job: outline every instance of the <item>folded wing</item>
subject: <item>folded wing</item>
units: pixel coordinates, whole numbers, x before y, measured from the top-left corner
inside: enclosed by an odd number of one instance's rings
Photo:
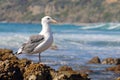
[[[32,53],[32,52],[35,48],[37,46],[44,41],[44,36],[42,35],[33,35],[32,37],[31,35],[28,42],[23,44],[22,47],[22,51],[28,53]]]

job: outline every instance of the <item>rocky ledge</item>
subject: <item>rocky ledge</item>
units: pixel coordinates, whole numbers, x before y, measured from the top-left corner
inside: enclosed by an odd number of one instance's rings
[[[112,71],[116,73],[119,73],[120,75],[120,58],[106,58],[101,61],[99,57],[97,56],[95,57],[94,57],[90,60],[87,62],[90,64],[100,64],[104,65],[105,64],[114,65],[111,67],[106,68],[106,71]]]
[[[106,71],[110,71],[115,73],[119,75],[120,73],[120,58],[113,58],[109,57],[111,58],[106,58],[102,60],[97,56],[93,57],[90,61],[89,59],[88,64],[95,64],[108,65],[113,65],[110,67],[106,68],[105,72]],[[119,77],[114,80],[120,80],[120,77]]]
[[[93,57],[90,61],[89,59],[88,64],[104,64],[115,65],[119,65],[120,63],[120,58],[113,58],[109,57],[111,58],[106,58],[102,60],[97,56]]]
[[[71,67],[67,66],[61,66],[57,71],[46,65],[41,63],[34,63],[30,60],[24,59],[19,59],[14,55],[12,50],[6,49],[0,49],[0,80],[91,80],[88,78],[88,74],[84,73],[85,72],[81,73],[78,71],[74,71]]]

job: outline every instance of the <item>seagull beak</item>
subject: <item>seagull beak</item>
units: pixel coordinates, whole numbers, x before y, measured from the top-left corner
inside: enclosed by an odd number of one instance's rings
[[[52,18],[51,23],[55,23],[56,25],[57,21],[53,19]]]

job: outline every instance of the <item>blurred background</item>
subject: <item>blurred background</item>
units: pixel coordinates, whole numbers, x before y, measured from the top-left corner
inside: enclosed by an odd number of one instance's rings
[[[120,0],[0,0],[0,21],[3,22],[12,22],[29,23],[34,23],[39,22],[44,15],[49,15],[53,17],[54,17],[60,21],[64,23],[88,23],[105,22],[120,22]]]

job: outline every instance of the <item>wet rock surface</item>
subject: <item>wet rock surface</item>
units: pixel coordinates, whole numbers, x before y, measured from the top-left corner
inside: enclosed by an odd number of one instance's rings
[[[107,58],[103,60],[102,63],[103,64],[115,64],[115,62],[114,58]]]
[[[58,76],[53,79],[56,80],[90,80],[88,76],[89,75],[85,73],[81,73],[78,71],[73,70],[71,67],[67,66],[61,66],[58,70],[57,76],[58,74]]]
[[[117,65],[120,64],[120,58],[107,58],[103,60],[102,63],[103,64],[113,64]]]
[[[117,66],[113,66],[106,69],[108,71],[114,71],[115,73],[119,73],[120,75],[120,65],[115,65]]]
[[[94,57],[87,63],[92,64],[100,64],[101,62],[100,58],[97,56],[95,57]]]
[[[41,63],[34,63],[30,60],[24,59],[19,59],[14,55],[12,50],[6,49],[0,49],[0,80],[91,80],[88,78],[88,74],[84,73],[81,73],[78,71],[73,70],[71,67],[66,66],[62,66],[57,70],[59,71],[57,71],[46,65]]]
[[[97,56],[93,57],[90,61],[89,59],[88,64],[107,64],[112,65],[110,64],[119,65],[120,63],[120,58],[113,58],[109,57],[111,58],[106,58],[102,60]]]
[[[107,80],[120,80],[119,73],[120,75],[120,58],[113,58],[109,57],[102,60],[103,59],[101,59],[97,56],[95,57],[93,57],[89,62],[88,60],[88,64],[93,65],[99,65],[96,67],[94,66],[94,69],[92,69],[92,73],[88,75],[92,76],[90,75],[92,74],[96,74],[94,75],[98,74],[97,78],[98,77],[99,78],[99,74],[100,75],[104,76],[104,78],[99,79],[96,80],[104,80],[102,79]],[[97,67],[101,68],[101,71],[99,68],[97,71]],[[108,76],[105,75],[110,75],[107,77],[109,78],[103,79]],[[91,78],[92,80],[92,77]]]

